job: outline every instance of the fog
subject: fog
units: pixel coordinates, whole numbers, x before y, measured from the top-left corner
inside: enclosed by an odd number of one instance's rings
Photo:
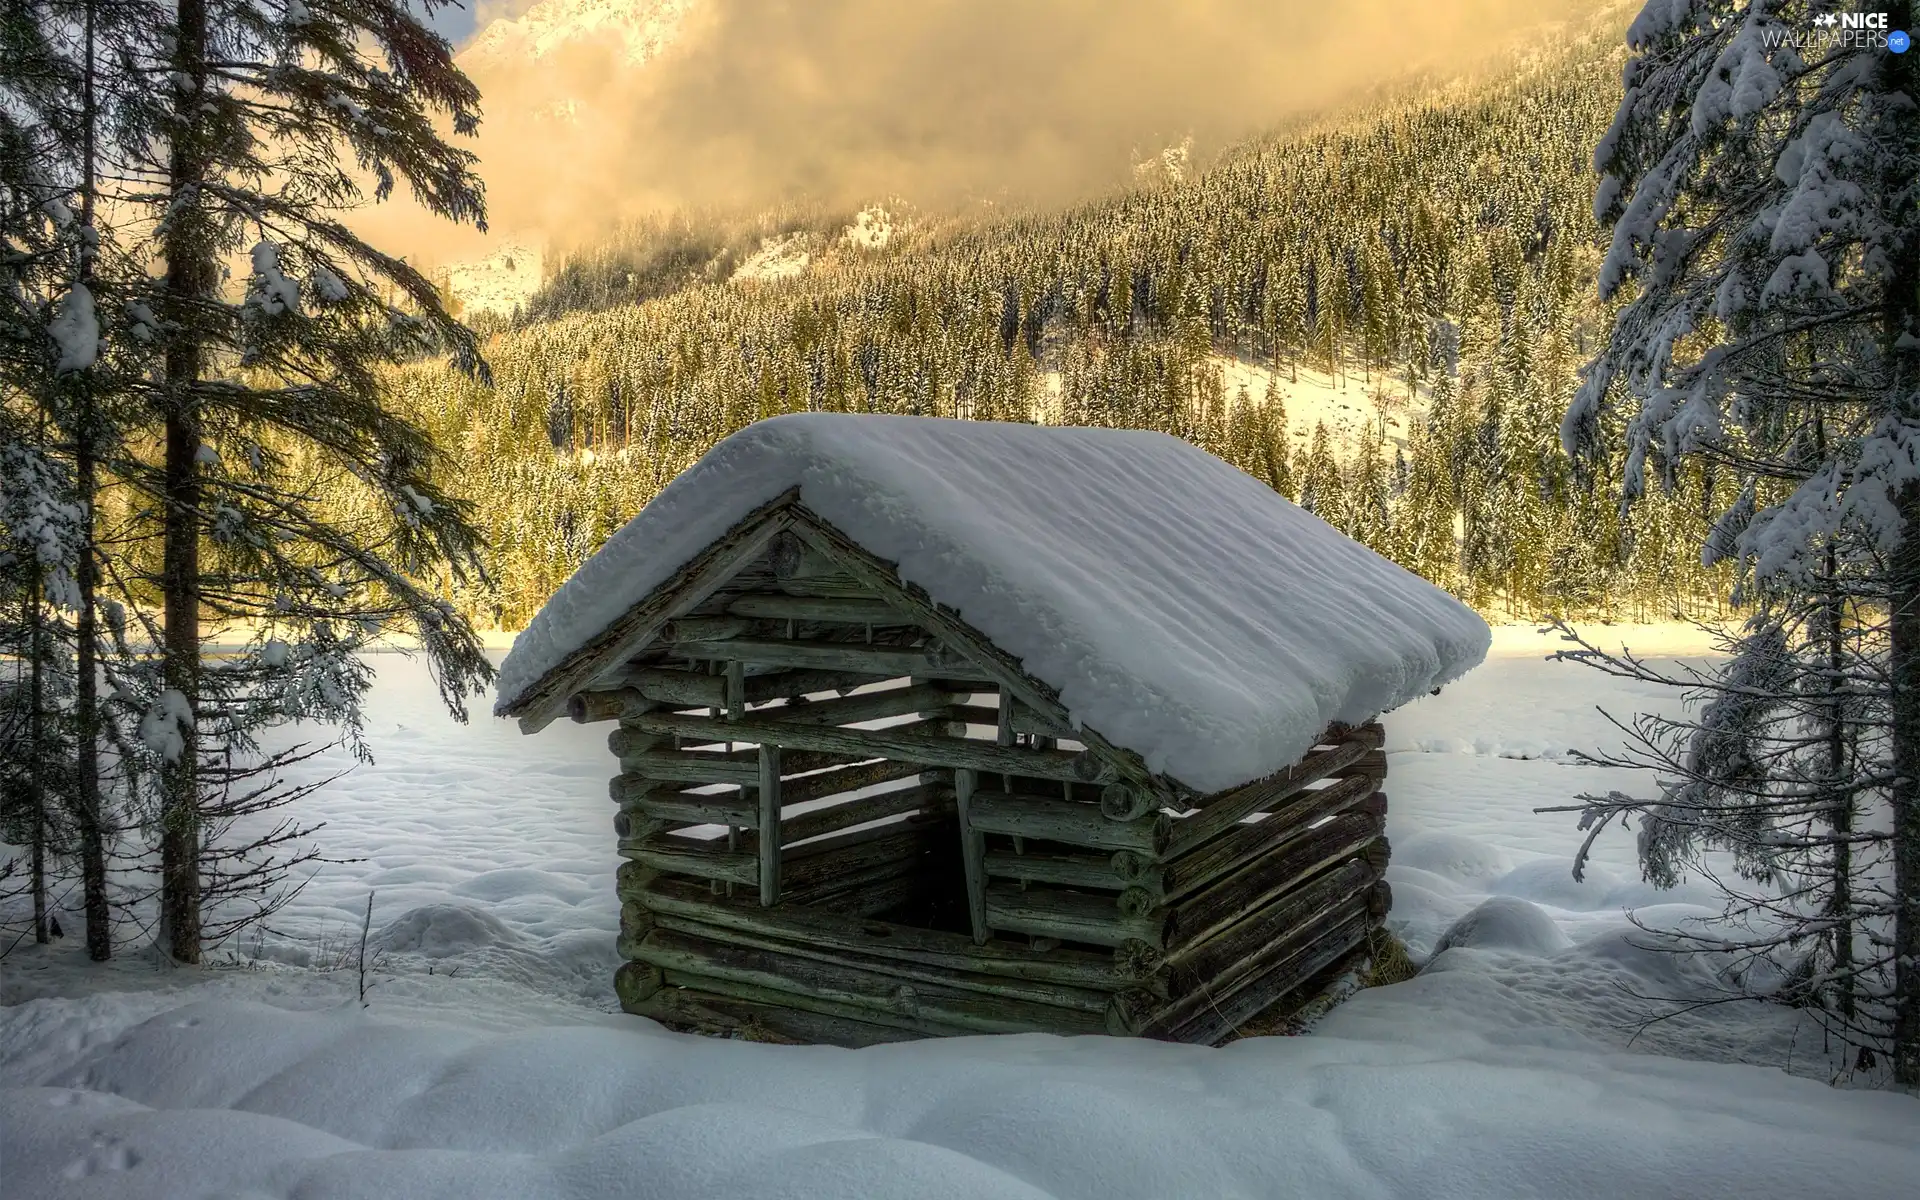
[[[602,35],[534,59],[462,60],[483,91],[485,120],[477,142],[495,233],[524,241],[579,242],[630,214],[685,205],[763,206],[791,196],[854,205],[894,196],[931,209],[980,200],[1053,206],[1124,182],[1134,159],[1191,136],[1200,155],[1299,115],[1333,109],[1370,90],[1419,73],[1466,71],[1596,5],[1590,0],[929,0],[700,0],[665,53],[644,64],[629,63],[622,40]],[[480,246],[395,205],[374,221],[397,250],[429,259],[470,255]],[[478,14],[483,21],[515,10],[490,1]]]

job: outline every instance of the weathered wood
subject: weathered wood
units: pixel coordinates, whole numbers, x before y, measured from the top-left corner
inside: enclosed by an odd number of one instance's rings
[[[1321,820],[1363,805],[1375,785],[1371,777],[1355,776],[1324,789],[1307,791],[1258,822],[1240,824],[1172,861],[1166,869],[1165,885],[1168,896],[1178,899],[1189,894],[1250,861],[1281,842],[1297,837]]]
[[[869,822],[918,811],[941,809],[952,800],[950,789],[925,786],[913,786],[870,795],[816,809],[785,819],[782,825],[782,844],[789,846]],[[792,784],[817,778],[811,776],[784,784],[789,805],[793,803]],[[884,764],[898,771],[903,764]],[[906,778],[904,773],[893,778]]]
[[[662,972],[650,964],[629,961],[624,963],[615,971],[614,982],[615,993],[627,1011],[634,1011],[633,1006],[652,998],[660,991],[663,983]]]
[[[1362,910],[1358,896],[1348,895],[1316,909],[1302,923],[1295,924],[1251,948],[1244,957],[1227,962],[1226,971],[1195,982],[1177,981],[1169,999],[1161,1001],[1136,993],[1120,993],[1110,1008],[1111,1032],[1160,1038],[1195,1019],[1203,1010],[1220,1008],[1278,964],[1291,961],[1331,938],[1338,939]],[[1336,955],[1351,947],[1351,942],[1336,946]],[[1277,998],[1277,993],[1269,996],[1266,1004]]]
[[[763,704],[770,701],[830,692],[844,694],[858,687],[884,682],[893,677],[874,673],[813,669],[779,670],[756,674],[749,671],[746,676],[746,699],[751,704]]]
[[[1074,732],[1065,725],[1057,724],[1023,705],[1016,703],[1008,719],[1012,733],[1043,736],[1072,738]],[[945,710],[950,719],[969,725],[995,728],[997,734],[1001,714],[998,708],[983,705],[955,704]]]
[[[1389,882],[1380,878],[1372,884],[1368,893],[1368,915],[1371,923],[1376,926],[1384,922],[1392,907],[1392,892]]]
[[[629,710],[644,710],[650,703],[643,694],[633,687],[609,690],[576,692],[567,700],[567,714],[572,722],[581,724],[620,719]]]
[[[610,666],[628,659],[642,646],[653,639],[668,620],[693,610],[790,526],[790,511],[799,489],[791,489],[743,517],[643,599],[502,708],[503,715],[518,717],[524,732],[536,732],[562,713],[570,695],[586,689],[591,680]]]
[[[1042,954],[1003,939],[976,946],[967,935],[884,922],[856,920],[787,905],[777,910],[763,910],[739,900],[711,897],[702,886],[660,875],[637,885],[636,898],[657,916],[674,916],[788,941],[802,942],[826,948],[899,959],[951,972],[977,971],[992,975],[1108,991],[1142,984],[1147,973],[1129,971],[1105,954],[1061,948]]]
[[[1125,782],[1114,782],[1101,789],[1099,804],[1101,815],[1110,821],[1123,822],[1137,821],[1157,808],[1157,797],[1139,786]]]
[[[1173,906],[1167,915],[1163,948],[1173,951],[1206,940],[1254,908],[1298,886],[1301,881],[1342,860],[1358,856],[1364,847],[1379,836],[1380,820],[1368,814],[1350,812],[1300,836]]]
[[[1251,814],[1287,799],[1334,771],[1354,763],[1382,744],[1385,732],[1377,725],[1369,725],[1341,734],[1343,741],[1329,749],[1312,753],[1288,768],[1236,790],[1204,800],[1198,812],[1176,823],[1168,853],[1177,857],[1192,847],[1230,829]]]
[[[1382,835],[1369,844],[1362,853],[1365,858],[1378,871],[1384,873],[1389,863],[1391,849],[1389,839]]]
[[[797,776],[788,775],[783,785],[783,802],[790,806],[888,782],[909,778],[919,773],[918,764],[896,762],[882,759],[870,761]],[[805,820],[811,813],[793,819]],[[788,840],[799,840],[797,834]]]
[[[707,741],[744,740],[798,748],[976,770],[1016,770],[1026,774],[1070,779],[1081,778],[1092,760],[1085,754],[1024,748],[1004,748],[980,741],[922,732],[906,726],[879,730],[850,729],[837,726],[814,726],[754,714],[730,724],[688,714],[656,712],[630,717],[630,724],[645,731]]]
[[[880,597],[914,616],[918,623],[950,646],[957,648],[989,673],[990,678],[1030,708],[1060,725],[1071,725],[1070,717],[1052,687],[1027,675],[1018,660],[982,637],[954,612],[935,603],[922,588],[901,580],[895,566],[877,559],[817,515],[796,503],[786,511],[791,532],[828,555]],[[1119,749],[1092,730],[1083,730],[1075,735],[1096,756],[1119,773],[1154,789],[1157,781],[1136,753]]]
[[[770,594],[742,595],[727,604],[727,613],[740,617],[881,626],[913,625],[912,617],[882,600],[815,598]]]
[[[736,661],[727,663],[724,673],[725,713],[728,720],[737,720],[747,712],[746,685],[743,664]]]
[[[1130,918],[1118,910],[1112,897],[1061,891],[1023,891],[1009,885],[991,884],[986,891],[986,922],[990,930],[1060,938],[1061,940],[1116,947],[1134,939],[1157,947],[1164,939],[1163,921],[1156,916]]]
[[[627,775],[638,775],[647,779],[697,784],[730,784],[738,786],[757,786],[759,778],[758,763],[718,752],[650,750],[622,756],[622,765],[628,767]]]
[[[1022,1032],[1036,1030],[1095,1034],[1105,1030],[1104,1016],[1002,996],[968,992],[945,985],[907,981],[877,972],[762,950],[737,947],[658,929],[641,942],[641,960],[661,967],[667,984],[676,984],[676,974],[770,990],[782,997],[823,1000],[861,1010],[929,1020],[956,1029],[983,1033]]]
[[[1355,762],[1329,774],[1335,778],[1343,778],[1355,775],[1366,775],[1378,780],[1386,780],[1388,771],[1388,757],[1383,748],[1370,751]]]
[[[697,660],[731,660],[789,668],[824,668],[893,678],[918,674],[986,680],[987,676],[977,667],[955,656],[936,656],[923,650],[845,642],[739,638],[722,641],[703,640],[673,643],[666,648],[670,655]]]
[[[1033,853],[1009,853],[1002,851],[991,851],[985,855],[984,865],[986,874],[991,877],[1115,892],[1120,891],[1139,881],[1124,880],[1115,874],[1110,857],[1090,854]]]
[[[781,883],[782,860],[781,847],[781,751],[779,746],[764,745],[758,746],[758,827],[761,832],[757,849],[760,904],[764,907],[772,907],[778,900]]]
[[[637,755],[655,749],[670,748],[670,739],[633,728],[623,724],[608,734],[607,743],[610,752],[619,758]]]
[[[1164,813],[1151,813],[1135,822],[1114,822],[1103,817],[1096,805],[1016,793],[984,791],[977,796],[972,810],[973,827],[980,831],[1058,841],[1070,845],[1112,850],[1130,850],[1157,857],[1166,847],[1173,821]]]
[[[611,799],[622,806],[632,806],[641,799],[658,792],[673,792],[684,785],[673,781],[656,779],[630,773],[624,773],[610,778],[608,791]]]
[[[750,620],[729,616],[688,616],[674,619],[663,626],[658,638],[661,643],[669,643],[722,641],[742,636],[754,627]]]
[[[645,838],[663,832],[670,822],[681,818],[660,819],[645,812],[636,807],[625,807],[615,814],[613,824],[616,838],[623,840]]]
[[[961,768],[954,771],[954,792],[964,880],[972,939],[977,944],[984,944],[990,935],[985,913],[985,893],[987,878],[984,837],[974,826],[971,819],[971,808],[977,784],[977,775],[973,770]]]
[[[874,878],[814,893],[807,903],[809,908],[828,913],[858,918],[872,917],[907,904],[924,901],[931,888],[925,872],[917,862],[898,864],[902,869],[888,874],[876,873]],[[835,881],[844,885],[845,880]]]
[[[657,927],[702,940],[764,951],[772,955],[790,955],[808,960],[877,974],[908,982],[1008,998],[1104,1015],[1110,992],[979,973],[966,969],[950,970],[898,958],[868,954],[783,939],[669,915],[657,915]]]
[[[1365,917],[1355,916],[1252,977],[1226,999],[1201,1006],[1189,1021],[1173,1028],[1167,1036],[1172,1040],[1203,1045],[1216,1045],[1247,1022],[1308,983],[1328,967],[1347,957],[1365,937]]]
[[[918,685],[865,692],[832,700],[813,701],[802,705],[783,706],[760,710],[756,716],[811,725],[841,725],[916,714],[944,702],[949,694],[931,685]]]
[[[1310,926],[1331,910],[1364,905],[1375,878],[1371,868],[1357,860],[1348,860],[1302,884],[1203,941],[1169,957],[1168,964],[1170,994],[1177,997],[1202,988],[1213,990],[1231,980],[1261,957],[1263,949]]]
[[[622,856],[656,870],[750,886],[758,885],[759,865],[756,854],[729,851],[720,846],[685,838],[660,837],[646,841],[620,845],[619,852]]]
[[[789,1042],[859,1048],[938,1035],[926,1030],[899,1027],[777,1004],[762,1003],[684,987],[669,988],[626,1008],[627,1012],[669,1024],[689,1026],[704,1031],[727,1029],[753,1036],[767,1034]]]

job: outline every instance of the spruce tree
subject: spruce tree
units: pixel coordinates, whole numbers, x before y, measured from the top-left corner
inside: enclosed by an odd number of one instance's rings
[[[1601,179],[1594,208],[1613,228],[1600,279],[1602,295],[1628,298],[1562,425],[1566,450],[1592,460],[1603,454],[1609,412],[1617,408],[1626,424],[1625,498],[1639,502],[1650,476],[1669,492],[1682,486],[1691,459],[1733,482],[1703,555],[1739,563],[1742,596],[1761,605],[1720,674],[1701,684],[1712,703],[1695,727],[1647,720],[1643,733],[1667,774],[1659,800],[1592,797],[1586,822],[1639,814],[1643,864],[1654,881],[1705,846],[1725,847],[1763,889],[1741,903],[1772,918],[1769,960],[1810,987],[1832,1029],[1865,1051],[1889,1050],[1896,1081],[1920,1086],[1920,467],[1920,131],[1913,117],[1917,58],[1855,39],[1797,50],[1786,35],[1806,33],[1825,4],[1654,0],[1628,30],[1635,53],[1615,120],[1594,153]],[[1912,3],[1885,3],[1892,29],[1913,28]],[[1854,813],[1886,813],[1878,827],[1855,826]]]
[[[143,740],[159,761],[163,925],[170,954],[189,963],[201,956],[207,809],[217,804],[229,751],[244,750],[262,722],[306,717],[337,722],[355,740],[367,670],[357,653],[389,633],[418,639],[452,711],[491,674],[472,629],[435,591],[477,573],[480,540],[467,511],[432,480],[440,456],[428,437],[386,401],[382,367],[422,353],[445,352],[464,371],[480,369],[474,336],[447,314],[433,285],[405,261],[370,246],[345,223],[350,209],[387,199],[401,181],[429,212],[484,228],[484,203],[472,156],[440,136],[442,119],[458,137],[476,131],[479,99],[441,39],[401,0],[309,0],[266,8],[246,0],[180,0],[151,49],[169,70],[139,115],[147,135],[146,197],[166,269],[153,298],[163,365],[151,397],[163,461],[140,478],[162,530],[160,669],[142,725]],[[209,639],[244,621],[255,631],[247,655],[212,669],[204,656]],[[222,266],[238,260],[242,295],[222,288]]]

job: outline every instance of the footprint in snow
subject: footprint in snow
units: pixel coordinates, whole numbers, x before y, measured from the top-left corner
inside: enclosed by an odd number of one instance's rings
[[[141,1161],[136,1151],[118,1140],[95,1134],[92,1151],[70,1163],[62,1172],[63,1177],[72,1180],[82,1179],[104,1172],[129,1171]]]

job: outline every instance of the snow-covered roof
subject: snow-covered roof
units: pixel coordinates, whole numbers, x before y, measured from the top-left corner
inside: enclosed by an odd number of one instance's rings
[[[1362,721],[1456,678],[1484,658],[1491,632],[1478,615],[1450,595],[1352,540],[1237,469],[1188,443],[1160,433],[890,416],[809,413],[765,420],[730,436],[670,484],[561,587],[519,637],[500,671],[496,711],[500,713],[747,515],[794,488],[801,504],[920,587],[1057,691],[1073,720],[1190,787],[1209,792],[1270,774],[1300,758],[1331,721]]]

